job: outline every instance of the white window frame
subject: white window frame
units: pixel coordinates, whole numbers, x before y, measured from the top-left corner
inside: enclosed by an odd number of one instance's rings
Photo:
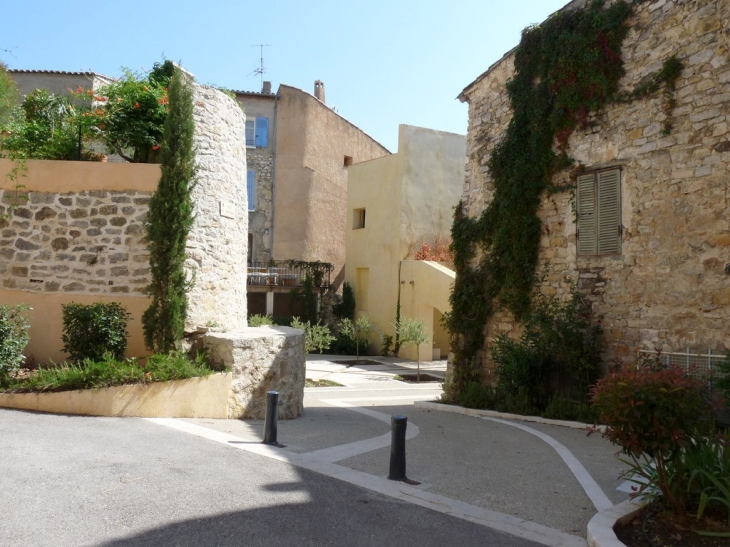
[[[245,133],[246,148],[256,148],[255,144],[256,132],[256,117],[246,118]],[[251,139],[249,139],[249,132],[250,130]]]

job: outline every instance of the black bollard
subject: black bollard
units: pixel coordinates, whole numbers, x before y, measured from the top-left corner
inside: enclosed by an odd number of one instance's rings
[[[277,421],[278,399],[279,391],[267,391],[267,409],[265,418],[264,435],[263,443],[265,444],[278,445],[277,440]]]
[[[407,417],[402,415],[396,415],[391,417],[392,435],[390,462],[390,467],[388,479],[398,481],[407,481],[406,474],[406,439]]]

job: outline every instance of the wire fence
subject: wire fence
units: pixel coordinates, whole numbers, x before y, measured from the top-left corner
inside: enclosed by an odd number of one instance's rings
[[[656,359],[662,364],[667,367],[676,366],[681,367],[685,372],[689,376],[712,382],[719,374],[718,365],[728,357],[724,354],[720,353],[713,353],[711,348],[708,348],[707,353],[692,353],[691,353],[688,347],[686,352],[661,352],[645,350],[640,350],[639,354],[650,359]]]

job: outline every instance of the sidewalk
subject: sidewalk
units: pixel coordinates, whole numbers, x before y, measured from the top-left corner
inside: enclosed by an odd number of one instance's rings
[[[588,437],[583,430],[552,425],[469,416],[420,407],[421,402],[437,400],[441,393],[440,383],[409,384],[395,380],[393,376],[415,372],[417,364],[394,358],[366,358],[377,363],[342,364],[332,362],[343,357],[311,356],[307,363],[307,378],[333,380],[343,387],[305,388],[305,413],[300,419],[278,422],[278,442],[286,446],[281,449],[260,445],[264,421],[186,420],[188,432],[228,443],[240,443],[239,447],[324,474],[391,496],[548,545],[585,545],[587,523],[596,513],[628,499],[626,493],[618,490],[620,467],[615,448],[597,434]],[[387,480],[390,452],[390,417],[396,414],[408,416],[407,477],[419,484],[409,485]],[[421,362],[421,373],[444,377],[445,361]]]

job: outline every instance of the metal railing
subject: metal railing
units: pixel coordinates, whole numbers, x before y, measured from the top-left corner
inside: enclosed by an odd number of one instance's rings
[[[318,288],[329,288],[331,283],[330,276],[332,269],[332,265],[328,263],[316,262],[290,261],[273,261],[253,262],[248,265],[248,284],[262,286],[297,287],[303,287],[307,273],[311,274],[314,286]]]
[[[723,354],[713,354],[709,347],[706,354],[691,353],[688,347],[686,352],[661,352],[646,350],[640,350],[638,354],[651,358],[657,358],[660,363],[668,367],[673,366],[678,366],[684,369],[686,373],[690,376],[710,381],[717,376],[717,364],[725,360],[726,356]]]

